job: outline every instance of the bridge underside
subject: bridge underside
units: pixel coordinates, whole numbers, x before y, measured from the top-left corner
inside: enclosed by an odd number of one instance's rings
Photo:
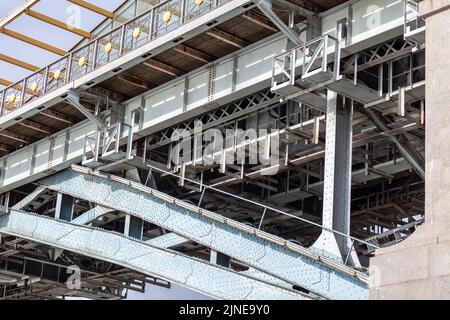
[[[130,290],[141,292],[153,285],[163,286],[180,285],[217,299],[368,299],[368,263],[377,247],[390,246],[408,237],[424,219],[425,48],[421,38],[404,36],[403,1],[373,0],[389,14],[373,29],[369,23],[375,14],[364,1],[337,6],[345,1],[271,1],[231,1],[204,1],[210,8],[192,19],[178,11],[170,11],[178,26],[152,32],[158,7],[124,24],[121,28],[81,45],[62,63],[68,74],[55,80],[56,63],[43,74],[49,91],[22,92],[22,101],[9,99],[12,92],[24,91],[21,83],[4,90],[0,131],[1,172],[0,183],[0,299],[40,299],[79,296],[101,299],[123,299]],[[245,163],[228,163],[226,131],[256,129],[270,129],[271,135],[247,135],[240,146],[233,137],[231,157],[240,152]],[[94,65],[78,64],[87,47],[99,56]],[[263,145],[266,164],[253,161],[250,148]],[[182,135],[203,133],[185,145],[177,143]],[[80,282],[68,288],[78,271]],[[213,133],[214,147],[204,136]],[[106,44],[111,44],[112,52],[104,56]],[[225,139],[216,140],[216,133]]]

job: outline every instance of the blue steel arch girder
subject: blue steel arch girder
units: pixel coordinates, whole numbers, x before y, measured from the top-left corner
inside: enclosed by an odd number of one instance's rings
[[[214,213],[199,208],[134,182],[118,177],[92,172],[86,168],[75,166],[71,169],[43,179],[39,183],[46,188],[131,215],[156,225],[229,256],[248,265],[252,268],[289,283],[302,287],[319,296],[331,299],[368,299],[367,275],[326,257],[316,254],[308,249]]]

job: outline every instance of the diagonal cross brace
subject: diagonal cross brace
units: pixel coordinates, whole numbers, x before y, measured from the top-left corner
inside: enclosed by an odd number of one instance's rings
[[[80,254],[117,264],[130,269],[166,280],[201,293],[216,299],[258,300],[263,299],[301,300],[310,298],[301,293],[279,287],[271,283],[212,264],[200,259],[187,256],[175,251],[156,247],[146,243],[126,237],[120,234],[96,228],[78,225],[30,213],[10,209],[10,213],[0,217],[0,232],[6,234],[19,237],[51,246],[58,252],[62,250],[68,250]]]
[[[79,111],[87,118],[97,125],[97,127],[104,129],[106,128],[106,126],[102,119],[101,120],[98,116],[94,115],[83,106],[80,102],[80,98],[79,93],[73,90],[69,90],[67,94],[66,100]]]

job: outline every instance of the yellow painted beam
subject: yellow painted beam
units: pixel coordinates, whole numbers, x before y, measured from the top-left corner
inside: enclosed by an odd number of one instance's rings
[[[38,71],[40,68],[36,66],[10,56],[5,55],[0,53],[0,60],[4,61],[9,63],[20,67],[31,71]]]
[[[97,6],[87,2],[83,0],[67,0],[70,2],[84,8],[96,13],[104,16],[111,19],[114,19],[115,15],[114,13]]]
[[[29,37],[9,29],[4,28],[0,31],[4,34],[17,39],[35,46],[59,55],[63,56],[67,54],[67,52],[61,49],[56,47],[40,41]]]
[[[92,38],[90,32],[85,31],[79,28],[69,25],[66,23],[53,18],[33,10],[29,9],[28,9],[24,12],[28,15],[34,18],[55,26],[83,37],[88,39]]]

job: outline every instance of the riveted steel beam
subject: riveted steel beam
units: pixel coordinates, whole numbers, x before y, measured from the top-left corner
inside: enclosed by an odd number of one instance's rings
[[[67,170],[50,177],[44,179],[39,182],[51,190],[57,191],[132,215],[171,231],[196,242],[248,264],[252,267],[284,280],[303,287],[316,294],[327,298],[338,299],[366,299],[368,294],[366,275],[324,256],[320,256],[308,249],[275,236],[212,213],[139,184],[122,178],[92,172],[86,168],[74,166],[72,170]]]

